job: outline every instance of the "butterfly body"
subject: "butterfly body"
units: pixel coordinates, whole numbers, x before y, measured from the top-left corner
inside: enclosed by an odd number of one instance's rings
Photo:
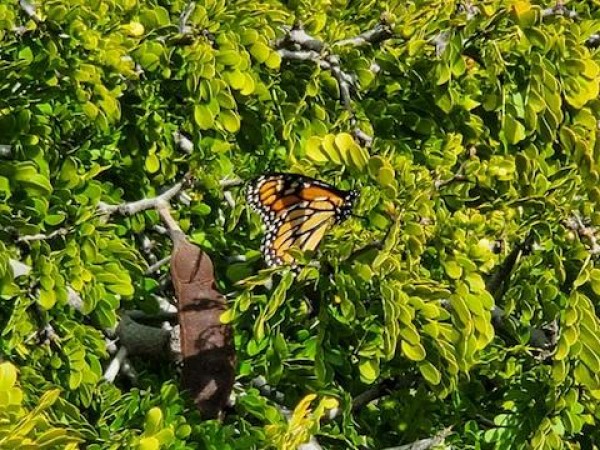
[[[356,191],[343,191],[321,181],[297,174],[271,173],[251,181],[247,193],[248,203],[258,212],[266,226],[266,233],[263,239],[262,250],[268,266],[287,264],[295,266],[294,258],[287,252],[293,245],[303,250],[315,250],[329,227],[346,219],[351,213],[357,195]]]

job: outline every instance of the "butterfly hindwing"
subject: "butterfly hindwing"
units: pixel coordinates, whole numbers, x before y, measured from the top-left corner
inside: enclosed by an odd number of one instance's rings
[[[341,191],[321,181],[300,175],[275,173],[261,176],[250,183],[247,193],[247,201],[259,214],[265,224],[266,230],[262,245],[262,251],[269,266],[285,264],[295,265],[294,260],[288,252],[291,247],[295,246],[303,250],[315,250],[329,227],[334,223],[338,223],[343,220],[350,214],[356,195],[354,191]]]

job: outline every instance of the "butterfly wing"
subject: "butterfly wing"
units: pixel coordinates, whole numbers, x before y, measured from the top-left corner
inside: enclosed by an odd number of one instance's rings
[[[344,219],[350,212],[356,195],[353,191],[349,192],[339,190],[323,182],[299,175],[289,174],[271,174],[260,177],[253,182],[247,192],[248,202],[261,216],[267,228],[262,247],[266,262],[269,266],[284,264],[294,265],[294,261],[288,252],[293,245],[303,250],[315,250],[327,230],[331,225]]]

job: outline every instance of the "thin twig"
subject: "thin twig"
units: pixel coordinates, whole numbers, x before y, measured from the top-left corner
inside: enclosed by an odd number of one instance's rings
[[[24,0],[19,0],[19,5],[22,10],[37,24],[41,23],[41,19],[37,12],[35,4],[28,2],[30,1]]]
[[[123,363],[127,358],[128,349],[123,346],[119,348],[117,353],[106,369],[103,375],[103,378],[110,383],[114,382],[114,381],[120,370]]]
[[[573,231],[577,234],[582,242],[587,241],[590,254],[594,256],[600,254],[600,244],[598,241],[597,231],[594,227],[586,225],[583,219],[578,215],[576,214],[563,222],[564,226]]]
[[[353,412],[357,412],[365,406],[372,402],[397,390],[405,389],[410,387],[416,382],[415,378],[410,376],[400,379],[386,379],[356,396],[353,400],[351,408]]]
[[[145,271],[145,275],[149,275],[159,270],[161,267],[169,262],[171,258],[171,256],[170,255],[165,257],[148,267],[149,268]]]
[[[398,446],[386,448],[382,450],[427,450],[435,446],[440,445],[451,432],[452,430],[452,426],[445,428],[439,432],[434,436],[430,438],[424,439],[419,440],[409,444]]]
[[[219,182],[220,187],[226,189],[230,187],[232,187],[239,186],[244,184],[244,181],[241,179],[236,177],[231,179],[227,178],[224,179]]]
[[[102,202],[98,202],[98,210],[100,214],[109,216],[115,213],[127,216],[133,215],[141,211],[156,208],[158,204],[168,202],[181,191],[184,187],[188,185],[190,181],[190,176],[186,175],[183,180],[179,182],[158,196],[151,198],[147,198],[131,202],[122,203],[117,205],[113,205]]]
[[[39,234],[21,236],[17,238],[17,242],[30,242],[44,240],[49,240],[55,237],[60,236],[65,236],[71,231],[66,228],[60,228],[48,234],[38,233]]]
[[[193,153],[194,147],[193,142],[184,134],[180,131],[173,132],[173,137],[174,141],[178,148],[188,155]]]
[[[185,8],[182,12],[179,19],[179,33],[184,35],[191,33],[191,28],[187,24],[190,16],[193,12],[196,6],[196,2],[192,1],[187,4]]]
[[[373,141],[373,137],[369,135],[359,128],[355,128],[353,132],[353,136],[358,142],[360,144],[367,148],[372,146]]]
[[[373,45],[378,44],[392,37],[393,32],[390,26],[386,23],[379,23],[372,29],[364,32],[352,38],[344,39],[333,43],[331,47],[338,47],[350,45],[356,47],[367,45]]]
[[[311,61],[318,65],[321,69],[329,71],[336,80],[339,87],[339,99],[341,104],[350,115],[350,126],[355,127],[357,121],[352,104],[352,96],[356,81],[356,76],[347,72],[342,69],[338,55],[327,51],[327,47],[325,43],[309,35],[301,27],[297,26],[287,32],[284,36],[273,43],[279,54],[284,59]],[[349,45],[360,46],[368,43],[373,44],[378,43],[392,36],[391,27],[383,21],[373,29],[363,33],[353,38],[339,41],[331,47]],[[373,138],[359,128],[354,128],[353,136],[358,143],[367,147],[371,145]],[[379,68],[376,64],[372,71],[376,74]]]

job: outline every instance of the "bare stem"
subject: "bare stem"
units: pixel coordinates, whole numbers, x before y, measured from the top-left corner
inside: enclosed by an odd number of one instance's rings
[[[19,5],[22,10],[35,22],[39,24],[41,21],[40,17],[37,13],[36,5],[26,0],[19,0]]]
[[[593,227],[586,224],[582,218],[577,215],[573,215],[572,217],[564,221],[564,225],[569,229],[576,232],[582,242],[587,242],[590,254],[594,256],[600,254],[600,243],[598,243],[597,230]]]
[[[384,23],[378,23],[375,27],[352,38],[344,39],[333,43],[331,47],[352,46],[357,47],[367,45],[374,45],[382,42],[392,37],[393,33],[389,25]]]
[[[143,199],[131,202],[122,203],[117,205],[111,205],[100,201],[98,205],[98,210],[100,214],[108,216],[116,213],[127,216],[130,216],[145,210],[156,208],[158,204],[168,202],[182,190],[185,186],[189,184],[191,178],[188,173],[181,182],[179,182],[158,196],[156,197]]]
[[[452,427],[446,427],[434,436],[430,438],[422,439],[405,445],[386,448],[382,450],[427,450],[431,448],[441,444],[450,433],[451,433]]]
[[[347,72],[342,69],[338,55],[327,51],[327,45],[322,41],[309,35],[299,26],[287,31],[285,36],[275,41],[274,45],[281,57],[287,59],[313,62],[323,70],[328,70],[336,80],[339,87],[339,100],[345,110],[350,113],[350,126],[354,127],[357,123],[352,103],[352,92],[355,87],[356,79],[355,75]],[[392,31],[389,25],[383,22],[373,28],[353,38],[339,41],[333,44],[332,47],[349,45],[360,46],[368,43],[373,44],[381,42],[392,36]],[[373,138],[359,128],[354,128],[353,135],[358,144],[371,146]],[[375,74],[378,70],[378,66],[374,64],[373,69]]]
[[[169,262],[171,258],[170,254],[169,256],[165,257],[153,264],[146,270],[145,275],[149,275],[159,270],[161,267]]]
[[[196,2],[192,1],[187,4],[185,8],[182,12],[179,19],[179,33],[184,35],[190,33],[191,31],[190,27],[187,24],[190,16],[193,12],[196,6]]]
[[[55,237],[60,236],[65,236],[71,231],[66,228],[60,228],[48,234],[39,233],[37,234],[20,236],[17,240],[17,242],[30,242],[44,240],[49,240]]]
[[[121,347],[105,371],[103,378],[107,381],[112,383],[115,379],[119,372],[123,363],[127,358],[127,350],[125,347]]]

